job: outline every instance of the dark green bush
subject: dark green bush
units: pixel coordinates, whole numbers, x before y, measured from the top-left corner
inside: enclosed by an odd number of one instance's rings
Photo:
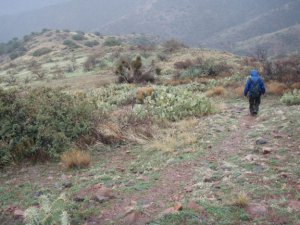
[[[66,40],[62,43],[72,49],[78,48],[81,47],[74,42],[70,40]]]
[[[78,41],[85,40],[86,39],[83,34],[78,34],[80,33],[74,35],[73,34],[72,39]]]
[[[52,50],[48,48],[45,47],[43,48],[38,49],[31,54],[36,57],[37,57],[50,53]]]
[[[13,39],[6,43],[0,43],[0,55],[8,54],[10,58],[12,60],[20,56],[24,55],[27,50],[24,46],[24,41],[22,40],[16,39],[18,38],[13,38]]]
[[[57,158],[61,152],[65,151],[72,143],[82,136],[87,134],[91,131],[92,125],[92,113],[94,106],[83,99],[83,97],[78,97],[67,94],[57,89],[41,88],[37,89],[31,89],[27,91],[9,90],[0,89],[0,121],[1,125],[0,134],[0,166],[19,161],[26,158],[36,160],[40,160]]]
[[[103,45],[106,46],[111,47],[115,46],[119,46],[123,43],[122,42],[121,40],[114,37],[110,37],[106,39]]]
[[[95,40],[93,41],[89,41],[85,42],[85,44],[84,45],[88,47],[93,47],[99,45],[99,42]]]

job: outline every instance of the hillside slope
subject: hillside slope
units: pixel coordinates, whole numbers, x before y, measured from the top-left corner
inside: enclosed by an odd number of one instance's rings
[[[192,46],[200,46],[225,50],[229,50],[235,52],[240,52],[240,45],[246,40],[278,31],[296,25],[300,23],[300,17],[298,12],[300,8],[300,2],[297,0],[280,0],[264,1],[254,0],[250,2],[247,0],[233,0],[229,2],[225,0],[219,0],[211,1],[205,0],[199,1],[193,0],[175,1],[163,0],[146,0],[142,2],[137,0],[124,0],[120,1],[114,0],[109,1],[99,0],[89,0],[88,2],[83,0],[74,0],[61,4],[48,7],[28,13],[0,17],[0,41],[6,41],[15,36],[20,36],[35,31],[39,31],[43,28],[81,30],[90,32],[93,31],[98,31],[105,34],[116,34],[143,33],[158,35],[163,39],[167,39],[174,38],[179,39]],[[235,49],[236,42],[240,42],[237,49]]]

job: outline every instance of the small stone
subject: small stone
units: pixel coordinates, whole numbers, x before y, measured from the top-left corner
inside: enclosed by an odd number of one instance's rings
[[[69,188],[73,186],[72,182],[68,181],[65,182],[61,185],[65,188]]]
[[[86,198],[80,195],[79,195],[75,197],[74,198],[73,200],[77,202],[83,202],[85,199]]]
[[[256,140],[256,144],[258,145],[262,145],[267,144],[267,141],[265,139],[261,138],[260,138]]]
[[[203,180],[203,182],[207,183],[212,182],[213,182],[213,178],[211,177],[205,177]]]
[[[13,214],[15,218],[19,219],[23,219],[24,217],[24,211],[20,210],[21,209],[18,209],[14,210]]]
[[[286,179],[290,176],[288,175],[290,174],[283,172],[279,174],[280,177]]]
[[[178,203],[175,203],[174,209],[175,211],[179,211],[183,210],[183,207],[181,203],[177,202]]]
[[[111,198],[107,197],[97,194],[96,193],[93,197],[93,200],[100,203],[103,203],[109,200]]]
[[[272,149],[268,147],[264,147],[262,150],[263,154],[266,155],[271,153],[272,151]]]
[[[251,155],[247,155],[244,159],[248,161],[255,161],[259,160],[259,157],[255,155],[249,154]]]

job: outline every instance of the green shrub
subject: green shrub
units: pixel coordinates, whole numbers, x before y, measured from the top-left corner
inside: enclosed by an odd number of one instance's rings
[[[195,67],[188,69],[183,71],[183,72],[180,73],[179,78],[184,79],[189,78],[193,78],[203,76],[204,74],[203,70],[200,68],[196,68]]]
[[[282,102],[286,104],[287,105],[300,105],[300,90],[296,90],[296,89],[289,93],[286,93],[282,96],[281,101]]]
[[[51,203],[48,196],[42,195],[39,199],[39,207],[32,207],[28,208],[25,212],[25,219],[26,225],[44,225],[51,224],[70,225],[70,219],[68,214],[66,210],[67,206],[67,200],[64,194],[60,195],[58,199],[57,199],[52,202]]]
[[[66,40],[62,43],[72,49],[78,48],[81,47],[74,42],[70,40]]]
[[[88,41],[84,43],[85,46],[90,47],[98,46],[99,44],[99,42],[95,40],[93,41]]]
[[[151,115],[158,118],[162,119],[166,119],[171,121],[175,121],[180,120],[186,117],[193,116],[199,116],[209,114],[213,112],[214,110],[213,106],[209,99],[205,97],[201,94],[196,94],[192,91],[188,90],[184,87],[156,87],[153,96],[145,98],[144,105],[136,105],[134,109],[135,113],[140,116]]]
[[[84,34],[78,34],[80,33],[74,35],[73,34],[72,39],[77,41],[81,41],[86,39],[84,36]]]
[[[164,49],[165,52],[168,53],[172,53],[179,50],[183,48],[187,48],[187,46],[181,42],[177,40],[173,39],[165,41],[162,45]]]
[[[103,44],[105,46],[111,47],[115,46],[119,46],[123,43],[122,42],[121,40],[114,37],[110,37],[108,38],[107,38]]]
[[[109,111],[117,107],[122,105],[131,104],[135,96],[136,90],[136,88],[128,84],[115,84],[108,86],[105,88],[94,89],[87,93],[88,96],[94,99],[95,103],[99,109],[100,108]]]
[[[35,57],[37,57],[50,53],[52,50],[48,48],[45,47],[43,48],[38,49],[31,54]]]
[[[61,152],[65,151],[75,141],[83,135],[88,134],[91,129],[92,113],[94,106],[86,101],[81,97],[77,97],[64,93],[58,89],[39,88],[37,89],[31,89],[27,91],[7,90],[0,89],[0,121],[1,125],[0,136],[0,166],[21,160],[25,158],[40,160],[53,158],[57,158]]]
[[[188,78],[193,78],[201,76],[217,76],[221,74],[222,73],[229,72],[231,68],[226,62],[216,62],[216,61],[212,59],[208,59],[204,60],[200,58],[199,58],[194,61],[187,60],[182,62],[178,62],[174,64],[175,68],[180,69],[185,69],[185,70],[179,73],[179,78],[185,79]]]

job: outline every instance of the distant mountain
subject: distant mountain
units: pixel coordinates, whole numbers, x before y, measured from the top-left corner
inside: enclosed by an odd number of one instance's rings
[[[61,3],[66,2],[71,0],[20,0],[1,0],[0,5],[0,16],[5,15],[7,15],[18,14],[18,13],[30,11],[42,8],[47,6]]]
[[[244,43],[248,49],[254,49],[256,46],[255,38],[263,37],[264,43],[268,42],[267,38],[272,36],[267,34],[279,32],[283,34],[289,30],[288,28],[297,26],[300,22],[300,0],[294,0],[183,0],[103,0],[73,0],[71,1],[48,7],[28,13],[16,15],[0,17],[0,41],[6,41],[15,36],[20,36],[34,31],[38,31],[43,28],[80,30],[87,31],[97,31],[107,34],[126,34],[134,32],[139,33],[145,33],[157,35],[164,39],[175,38],[179,39],[190,45],[206,47],[227,50],[240,53],[248,53],[243,46]],[[249,47],[250,43],[254,46]]]

